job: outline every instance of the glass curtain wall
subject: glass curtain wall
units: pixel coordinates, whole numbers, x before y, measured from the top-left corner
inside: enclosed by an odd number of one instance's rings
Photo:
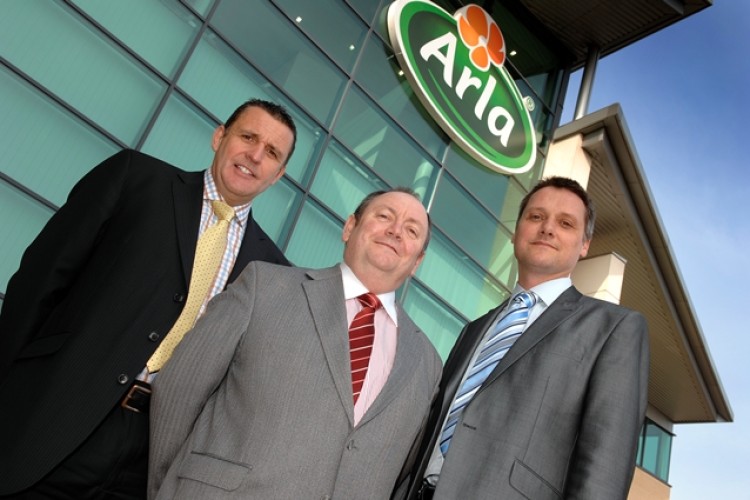
[[[280,102],[290,109],[298,125],[298,147],[283,179],[254,202],[253,214],[297,266],[318,267],[338,263],[344,250],[340,237],[344,220],[368,192],[393,186],[410,186],[420,195],[434,222],[434,236],[420,270],[398,293],[405,308],[445,358],[462,326],[505,299],[516,278],[510,239],[520,199],[539,175],[560,92],[561,61],[497,1],[492,13],[506,35],[510,69],[523,93],[535,101],[533,116],[539,135],[538,167],[525,175],[512,177],[489,171],[460,151],[426,114],[397,68],[385,29],[386,0],[135,0],[108,3],[96,0],[5,1],[0,7],[0,92],[4,108],[0,116],[0,257],[0,299],[26,248],[74,185],[90,168],[122,148],[136,148],[187,170],[203,170],[211,163],[211,132],[242,102],[253,96]],[[460,4],[436,2],[452,13]]]

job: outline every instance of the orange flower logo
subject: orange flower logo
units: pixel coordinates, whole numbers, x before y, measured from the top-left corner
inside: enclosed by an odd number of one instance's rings
[[[505,46],[503,37],[499,28],[492,18],[481,8],[475,5],[469,5],[462,8],[455,13],[458,23],[458,28],[461,39],[470,52],[471,61],[480,70],[487,71],[492,64],[499,68],[503,65],[505,58]]]

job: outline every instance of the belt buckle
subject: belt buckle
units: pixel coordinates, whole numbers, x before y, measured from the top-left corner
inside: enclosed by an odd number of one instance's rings
[[[121,402],[121,407],[133,411],[137,413],[143,413],[140,409],[129,404],[132,399],[139,393],[145,395],[146,397],[150,397],[152,390],[148,387],[144,385],[138,383],[137,379],[130,388]]]
[[[433,498],[435,491],[435,486],[431,485],[425,477],[417,493],[417,499],[422,500],[430,500]]]

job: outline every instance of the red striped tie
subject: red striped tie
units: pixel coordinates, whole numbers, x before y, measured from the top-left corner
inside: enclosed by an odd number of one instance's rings
[[[364,383],[372,348],[374,336],[374,321],[375,311],[382,305],[376,295],[371,293],[367,293],[356,297],[363,307],[355,316],[349,328],[349,337],[352,378],[353,398],[354,404],[356,404]]]

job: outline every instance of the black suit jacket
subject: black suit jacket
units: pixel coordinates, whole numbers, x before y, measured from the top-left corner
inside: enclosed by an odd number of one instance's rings
[[[0,476],[0,495],[15,492],[34,484],[83,442],[119,401],[179,315],[185,303],[200,222],[204,172],[186,172],[136,151],[125,150],[107,159],[86,175],[72,190],[67,201],[52,218],[24,254],[18,272],[10,279],[0,318]],[[275,244],[250,217],[230,281],[253,259],[289,265]]]
[[[571,286],[532,323],[502,359],[464,410],[451,441],[434,496],[436,500],[463,498],[478,500],[494,498],[513,499],[626,499],[633,475],[637,440],[646,410],[649,357],[647,325],[641,314],[613,304],[584,296]],[[445,365],[440,390],[411,474],[412,483],[406,498],[415,498],[446,415],[473,354],[505,304],[465,326]],[[394,498],[404,497],[403,483]]]

